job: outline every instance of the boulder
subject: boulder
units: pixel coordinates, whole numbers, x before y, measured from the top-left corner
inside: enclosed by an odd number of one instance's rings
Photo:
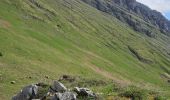
[[[61,100],[62,96],[62,93],[57,93],[50,99],[53,100]]]
[[[74,93],[70,92],[66,92],[62,93],[57,93],[53,96],[51,100],[76,100],[76,95]]]
[[[63,84],[57,81],[54,81],[53,85],[51,86],[49,92],[65,92],[67,89]]]
[[[76,95],[74,93],[70,92],[66,92],[62,95],[62,99],[60,100],[76,100]]]
[[[74,90],[78,95],[78,96],[89,97],[96,97],[95,93],[93,93],[90,89],[86,88],[83,88],[75,87]]]
[[[31,84],[33,85],[29,85],[23,88],[17,95],[12,98],[12,100],[31,100],[35,98],[38,92],[38,86],[35,84]]]

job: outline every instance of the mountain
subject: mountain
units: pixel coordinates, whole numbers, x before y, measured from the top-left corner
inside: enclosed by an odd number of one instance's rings
[[[139,32],[145,33],[147,35],[151,37],[155,33],[151,30],[147,28],[149,27],[152,28],[156,28],[163,33],[167,35],[169,35],[170,33],[170,21],[165,18],[161,13],[155,10],[153,10],[146,6],[140,3],[135,0],[81,0],[88,4],[96,8],[101,11],[105,12],[116,17],[117,18],[121,21],[126,23],[130,26],[135,30]],[[148,23],[150,24],[148,27]],[[141,20],[142,18],[142,22]]]
[[[170,77],[170,52],[169,21],[157,11],[154,11],[144,5],[132,0],[1,0],[0,3],[0,100],[8,100],[27,84],[40,82],[51,83],[51,81],[59,79],[60,76],[64,75],[68,75],[76,77],[77,81],[69,82],[71,86],[73,85],[87,87],[93,90],[94,92],[103,94],[102,96],[106,98],[125,99],[136,97],[144,100],[149,99],[170,98],[170,89],[169,85]]]

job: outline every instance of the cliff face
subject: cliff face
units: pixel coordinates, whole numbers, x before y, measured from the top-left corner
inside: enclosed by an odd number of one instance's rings
[[[155,27],[163,33],[167,35],[170,35],[170,21],[169,21],[159,12],[155,10],[153,10],[146,6],[140,3],[135,0],[81,0],[88,4],[96,8],[101,11],[108,13],[114,16],[123,22],[127,23],[130,26],[135,30],[139,32],[144,33],[149,36],[153,36],[153,31],[147,28],[148,27],[147,23],[151,29]],[[137,19],[134,17],[138,17]],[[140,20],[142,19],[143,21]]]

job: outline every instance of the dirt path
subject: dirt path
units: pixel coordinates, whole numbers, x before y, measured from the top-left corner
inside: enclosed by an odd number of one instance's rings
[[[114,75],[109,72],[105,71],[105,70],[98,67],[92,64],[87,63],[86,66],[91,69],[96,73],[105,77],[111,80],[114,80],[112,81],[122,86],[126,86],[130,84],[132,83],[129,81],[116,76],[112,76]]]

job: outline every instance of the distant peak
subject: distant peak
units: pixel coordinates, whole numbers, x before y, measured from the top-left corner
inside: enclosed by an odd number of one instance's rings
[[[170,21],[169,21],[159,12],[155,10],[150,9],[149,7],[135,0],[81,0],[87,3],[101,11],[108,13],[114,16],[120,20],[125,23],[127,23],[134,28],[134,30],[148,34],[152,33],[149,29],[145,28],[148,26],[142,28],[141,22],[140,20],[136,21],[135,22],[131,15],[135,16],[139,18],[143,19],[143,24],[147,23],[151,25],[152,28],[153,26],[161,31],[161,32],[166,34],[169,35],[170,31]],[[128,14],[129,13],[131,14]]]

